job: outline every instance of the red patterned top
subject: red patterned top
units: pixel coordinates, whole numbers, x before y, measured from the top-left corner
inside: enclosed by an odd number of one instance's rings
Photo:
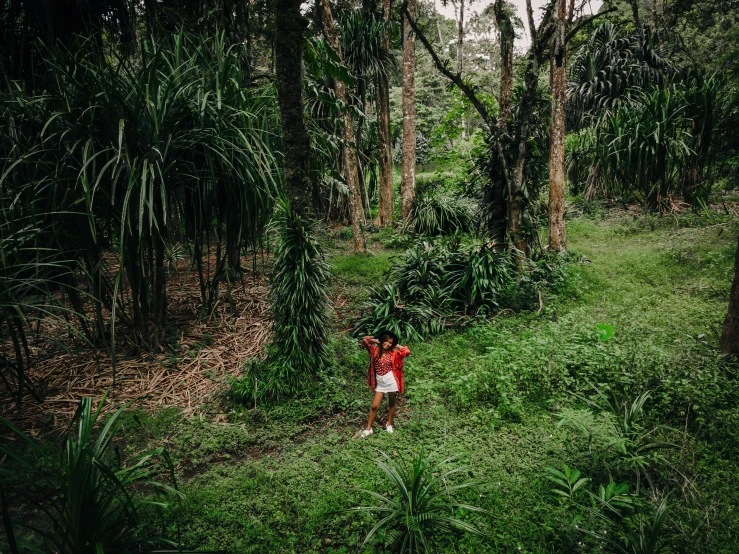
[[[376,375],[382,376],[388,373],[393,370],[392,355],[388,352],[383,354],[379,360],[377,359],[374,360],[375,370]]]
[[[400,394],[404,394],[404,374],[403,370],[404,358],[410,354],[410,350],[406,347],[397,347],[385,353],[380,360],[376,360],[380,347],[372,342],[372,337],[366,336],[362,341],[361,345],[368,350],[370,357],[370,364],[368,372],[367,383],[374,392],[377,386],[376,379],[377,374],[384,375],[388,373],[387,366],[388,362],[398,385],[398,390]]]

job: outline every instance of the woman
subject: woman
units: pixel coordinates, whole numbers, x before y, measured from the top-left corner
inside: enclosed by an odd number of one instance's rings
[[[375,338],[366,335],[360,345],[368,350],[370,357],[370,362],[367,383],[374,395],[366,429],[362,431],[361,437],[365,437],[373,433],[372,426],[384,395],[389,394],[389,409],[386,429],[388,433],[393,433],[393,420],[395,412],[397,393],[404,393],[404,379],[403,366],[404,358],[410,354],[410,350],[405,346],[398,346],[398,337],[390,331],[384,331]]]

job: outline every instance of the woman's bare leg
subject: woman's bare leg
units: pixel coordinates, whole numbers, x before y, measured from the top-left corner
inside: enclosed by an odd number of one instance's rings
[[[396,408],[396,399],[397,393],[395,392],[388,393],[389,405],[389,409],[387,423],[388,427],[393,425],[393,420]]]
[[[380,392],[375,392],[371,408],[368,419],[367,430],[371,430],[374,421],[378,410],[380,406],[384,393]]]

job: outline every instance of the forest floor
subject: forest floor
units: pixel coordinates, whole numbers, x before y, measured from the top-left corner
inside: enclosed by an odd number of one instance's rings
[[[463,517],[487,532],[484,540],[473,535],[445,535],[438,544],[439,552],[583,552],[583,536],[575,526],[578,508],[556,499],[544,468],[565,463],[592,479],[591,490],[612,478],[627,480],[626,472],[602,462],[613,453],[598,451],[575,431],[560,424],[562,410],[586,406],[582,398],[597,400],[596,389],[630,399],[649,389],[644,428],[678,446],[647,465],[654,482],[653,495],[669,494],[670,516],[665,530],[667,552],[731,553],[739,541],[739,384],[739,368],[718,356],[717,345],[731,281],[737,234],[736,217],[714,212],[667,217],[635,216],[612,210],[589,210],[568,222],[568,247],[581,261],[570,266],[565,287],[546,297],[539,313],[505,313],[485,324],[444,333],[421,343],[409,343],[412,354],[406,362],[407,392],[396,417],[396,432],[388,435],[379,425],[368,439],[353,439],[366,420],[371,394],[365,385],[367,358],[349,332],[370,285],[381,283],[393,256],[403,252],[384,247],[392,233],[384,230],[370,237],[371,254],[360,256],[345,251],[345,230],[324,230],[333,273],[330,295],[335,303],[337,337],[330,342],[337,362],[321,377],[314,396],[275,405],[233,406],[192,415],[178,408],[127,413],[124,429],[128,453],[164,445],[172,456],[184,501],[167,514],[149,514],[152,533],[177,537],[186,547],[234,552],[357,552],[373,521],[369,515],[341,511],[374,502],[352,486],[392,494],[391,486],[373,461],[378,449],[407,461],[421,450],[461,456],[472,468],[465,474],[481,484],[459,497],[488,511]],[[598,324],[612,325],[613,338],[599,337]]]
[[[680,447],[665,452],[663,461],[650,466],[657,494],[669,492],[670,516],[666,530],[668,552],[732,552],[739,537],[739,498],[736,475],[739,468],[739,419],[735,366],[722,361],[716,349],[731,280],[737,233],[735,218],[714,213],[666,218],[600,211],[568,221],[568,246],[582,261],[570,267],[566,288],[547,298],[542,313],[503,314],[491,322],[409,345],[413,353],[406,363],[407,393],[396,418],[396,432],[392,435],[380,430],[365,440],[352,439],[365,422],[371,396],[365,385],[367,357],[345,333],[332,343],[337,363],[324,378],[314,397],[273,406],[235,407],[215,417],[188,418],[177,409],[140,415],[126,425],[131,449],[164,444],[173,456],[187,501],[168,518],[170,532],[179,521],[182,542],[187,546],[237,552],[354,552],[371,526],[371,516],[340,512],[373,500],[351,486],[391,493],[391,487],[373,461],[378,449],[407,460],[422,450],[462,455],[481,487],[461,498],[490,512],[469,518],[490,535],[485,541],[471,535],[445,537],[438,547],[442,552],[581,552],[583,536],[574,526],[578,510],[556,499],[544,468],[565,463],[593,479],[593,484],[622,476],[616,468],[603,469],[604,454],[592,450],[576,432],[559,424],[561,410],[584,405],[572,392],[595,399],[595,387],[632,399],[640,392],[651,390],[644,427]],[[327,236],[333,270],[332,298],[342,298],[335,325],[346,332],[370,285],[380,283],[393,255],[401,253],[381,247],[390,235],[386,231],[372,237],[369,257],[344,253],[342,233]],[[599,340],[597,324],[610,324],[615,332],[610,341]]]

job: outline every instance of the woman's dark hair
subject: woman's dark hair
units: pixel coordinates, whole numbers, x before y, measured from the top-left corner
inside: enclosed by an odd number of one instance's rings
[[[375,358],[375,362],[379,360],[383,352],[382,348],[382,344],[387,337],[392,340],[393,344],[391,348],[394,348],[399,342],[398,337],[393,333],[389,331],[383,331],[377,335],[377,339],[379,340],[380,344],[378,348],[377,354]]]

